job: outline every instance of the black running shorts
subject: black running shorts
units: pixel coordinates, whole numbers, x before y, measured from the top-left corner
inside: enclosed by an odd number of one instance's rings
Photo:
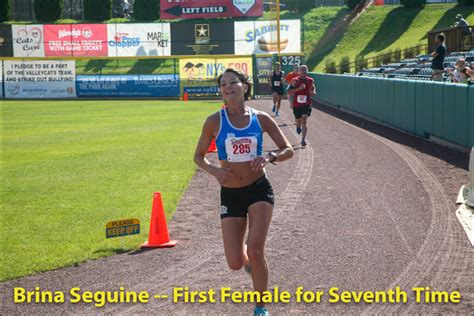
[[[231,188],[221,187],[221,206],[220,213],[221,219],[228,217],[246,217],[247,215],[249,206],[257,202],[263,201],[274,205],[274,194],[272,186],[266,176],[262,176],[262,177],[250,185],[240,188]]]
[[[311,114],[311,110],[312,110],[311,106],[303,106],[301,107],[293,107],[293,112],[296,119],[298,119],[302,117],[303,115],[307,115],[309,117]]]
[[[272,93],[276,92],[278,95],[283,96],[284,94],[284,88],[281,86],[278,87],[272,86]]]

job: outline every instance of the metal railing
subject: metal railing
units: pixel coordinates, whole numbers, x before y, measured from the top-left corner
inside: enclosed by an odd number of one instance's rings
[[[428,32],[428,49],[430,52],[435,50],[436,46],[435,40],[437,35],[441,33],[445,35],[445,42],[448,53],[458,51],[468,51],[474,48],[474,26],[468,27],[454,27],[445,29],[435,30]]]

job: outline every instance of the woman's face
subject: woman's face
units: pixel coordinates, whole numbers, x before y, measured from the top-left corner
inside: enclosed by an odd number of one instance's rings
[[[221,78],[220,83],[220,87],[219,87],[221,94],[223,98],[226,103],[231,102],[242,101],[243,103],[245,93],[247,88],[239,79],[237,75],[232,72],[225,72]]]

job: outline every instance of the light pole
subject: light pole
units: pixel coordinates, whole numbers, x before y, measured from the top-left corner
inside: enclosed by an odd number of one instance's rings
[[[280,0],[276,0],[276,11],[277,29],[277,42],[278,60],[280,57],[281,50],[280,43]]]

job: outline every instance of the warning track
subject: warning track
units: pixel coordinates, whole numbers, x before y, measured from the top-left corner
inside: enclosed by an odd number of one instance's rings
[[[353,314],[396,313],[445,313],[468,314],[474,310],[474,252],[455,217],[455,194],[467,178],[467,156],[323,107],[319,105],[309,120],[308,147],[301,149],[287,102],[283,102],[283,115],[275,119],[296,149],[294,159],[267,168],[277,199],[267,244],[267,257],[270,269],[270,286],[294,293],[300,285],[306,290],[327,292],[331,287],[355,291],[384,291],[398,286],[408,293],[408,304],[328,303],[325,295],[321,303],[272,304],[269,308],[272,313],[349,313]],[[12,304],[12,287],[22,287],[31,290],[38,286],[43,290],[68,292],[73,286],[89,291],[113,291],[122,286],[129,291],[146,291],[151,295],[171,295],[174,287],[188,287],[192,290],[208,290],[229,287],[239,292],[252,290],[250,278],[242,271],[234,272],[227,269],[222,244],[219,219],[219,190],[217,182],[203,171],[198,170],[169,224],[171,238],[180,241],[175,248],[127,253],[0,284],[1,314],[62,313],[92,314],[99,313],[207,314],[211,313],[250,314],[253,304],[218,303],[214,304],[171,303],[171,299],[152,299],[146,304],[108,304],[100,309],[90,304]],[[410,288],[425,286],[440,291],[461,291],[461,304],[423,304],[414,302]],[[269,112],[271,101],[252,101],[250,106]],[[271,143],[267,138],[265,150],[272,150]]]

